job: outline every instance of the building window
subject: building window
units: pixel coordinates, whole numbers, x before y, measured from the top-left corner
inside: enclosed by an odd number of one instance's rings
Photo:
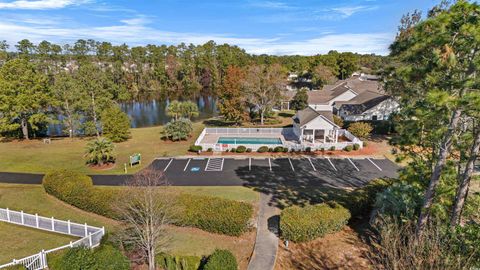
[[[379,120],[378,119],[377,115],[373,115],[375,116],[372,116],[372,120],[375,121]]]

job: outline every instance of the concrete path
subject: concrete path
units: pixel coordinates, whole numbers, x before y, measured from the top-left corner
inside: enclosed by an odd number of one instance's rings
[[[280,211],[278,208],[269,205],[272,196],[261,193],[260,204],[257,223],[257,232],[254,250],[247,269],[250,270],[272,270],[274,269],[279,240],[276,234],[279,232],[279,217]]]

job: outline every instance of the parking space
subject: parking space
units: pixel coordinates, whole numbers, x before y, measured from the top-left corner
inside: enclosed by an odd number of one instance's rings
[[[241,185],[252,186],[263,186],[274,187],[278,185],[290,186],[317,187],[325,186],[334,187],[356,187],[361,186],[376,178],[383,177],[397,177],[398,166],[387,159],[368,159],[313,157],[291,158],[252,158],[248,157],[234,158],[210,157],[200,158],[164,158],[155,160],[149,167],[164,172],[170,184],[175,185],[202,186],[237,186]],[[125,176],[114,176],[102,175],[93,177],[95,184],[107,184],[117,185],[124,181]]]

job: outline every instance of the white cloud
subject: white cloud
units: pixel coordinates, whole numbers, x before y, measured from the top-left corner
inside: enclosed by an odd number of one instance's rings
[[[293,9],[294,7],[287,4],[287,3],[275,1],[255,1],[250,3],[250,6],[254,7],[270,9]]]
[[[16,0],[18,1],[4,2],[0,2],[0,9],[23,9],[36,10],[57,9],[64,8],[68,6],[82,4],[90,1],[86,0],[36,0],[32,1],[22,0]]]
[[[29,39],[33,42],[39,42],[43,40],[59,43],[71,42],[80,39],[92,39],[111,42],[115,44],[126,43],[130,45],[163,44],[177,44],[182,42],[186,43],[203,44],[211,39],[220,44],[226,43],[242,47],[248,52],[256,54],[263,54],[294,55],[292,54],[309,55],[327,52],[331,50],[356,52],[361,53],[371,53],[384,54],[388,53],[388,46],[394,38],[393,34],[378,33],[343,34],[323,33],[316,38],[296,41],[287,41],[279,37],[271,38],[262,38],[240,37],[231,35],[200,33],[188,33],[164,31],[153,28],[148,25],[148,20],[143,17],[125,19],[116,25],[97,27],[68,27],[63,24],[30,24],[7,21],[0,21],[0,36],[8,37],[7,41],[12,45],[18,41],[25,38]]]
[[[369,11],[373,10],[378,9],[378,6],[343,6],[345,7],[341,7],[333,8],[330,10],[338,13],[342,15],[342,17],[346,18],[351,16],[358,12]]]

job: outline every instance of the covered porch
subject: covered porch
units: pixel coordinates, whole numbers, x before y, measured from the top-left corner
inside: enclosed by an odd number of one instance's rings
[[[299,135],[300,143],[308,142],[309,143],[337,143],[338,141],[339,134],[339,130],[337,129],[311,129],[303,128],[305,129],[301,129],[300,136]]]

